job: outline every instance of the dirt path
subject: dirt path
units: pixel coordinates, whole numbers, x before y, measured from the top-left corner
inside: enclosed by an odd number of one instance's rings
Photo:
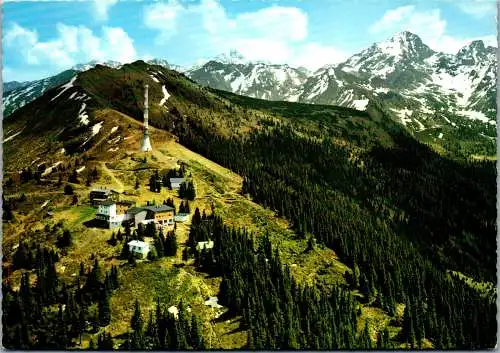
[[[117,178],[116,177],[112,171],[106,166],[105,162],[100,162],[102,169],[102,171],[108,175],[113,181],[115,184],[119,186],[116,190],[116,191],[120,192],[120,193],[124,191],[125,188],[123,183]]]

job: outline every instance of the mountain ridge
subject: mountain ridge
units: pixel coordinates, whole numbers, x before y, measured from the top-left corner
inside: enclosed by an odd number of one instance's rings
[[[148,62],[183,72],[194,81],[209,87],[251,97],[277,101],[283,101],[344,106],[363,110],[372,103],[382,104],[392,117],[426,142],[439,146],[454,144],[445,148],[455,154],[462,154],[462,149],[467,154],[494,154],[492,144],[488,139],[495,138],[496,112],[496,54],[493,47],[484,45],[482,40],[473,41],[459,50],[455,55],[433,51],[416,35],[407,31],[402,31],[383,41],[374,44],[339,64],[327,65],[313,72],[283,64],[272,64],[250,61],[234,50],[190,68],[182,68],[162,59],[153,59]],[[4,115],[8,116],[41,93],[44,87],[52,87],[63,82],[49,78],[35,89],[30,84],[4,93]],[[97,62],[93,62],[86,65],[79,65],[73,69],[87,69]],[[100,63],[112,67],[119,63]],[[462,143],[464,136],[468,136],[466,141]]]

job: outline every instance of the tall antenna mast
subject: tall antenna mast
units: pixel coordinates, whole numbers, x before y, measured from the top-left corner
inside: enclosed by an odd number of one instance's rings
[[[149,137],[148,116],[148,84],[145,84],[144,89],[145,89],[144,94],[144,125],[143,123],[144,133],[143,138],[141,146],[141,152],[145,152],[152,151],[152,149]]]

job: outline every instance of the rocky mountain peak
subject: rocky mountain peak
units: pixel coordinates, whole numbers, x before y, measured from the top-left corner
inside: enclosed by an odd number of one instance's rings
[[[234,49],[230,49],[229,53],[223,53],[218,55],[213,59],[216,61],[220,62],[224,64],[244,64],[248,62],[248,61],[241,53]]]
[[[408,31],[403,31],[396,34],[387,40],[377,43],[375,46],[384,53],[393,56],[397,59],[407,58],[416,59],[424,59],[434,54],[434,51],[432,50],[425,44],[423,42],[419,36]]]
[[[474,40],[469,44],[465,46],[459,50],[456,56],[461,65],[474,65],[483,63],[488,61],[490,55],[493,51],[486,48],[482,40]]]

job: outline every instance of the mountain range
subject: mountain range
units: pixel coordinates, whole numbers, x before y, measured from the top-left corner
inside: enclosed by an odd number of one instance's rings
[[[4,298],[6,333],[3,343],[8,348],[46,348],[49,342],[60,341],[60,349],[91,346],[106,329],[110,348],[172,349],[181,347],[170,338],[160,345],[161,318],[136,343],[128,324],[140,297],[155,312],[155,305],[162,297],[166,314],[173,298],[182,298],[178,308],[189,306],[202,323],[214,331],[200,331],[212,349],[354,349],[393,348],[482,349],[496,344],[496,256],[495,162],[474,163],[443,157],[415,139],[403,125],[394,120],[378,97],[357,109],[329,105],[257,99],[200,85],[179,71],[167,69],[164,65],[138,61],[128,64],[98,64],[67,72],[68,81],[46,90],[39,97],[10,114],[3,122],[5,137],[3,143],[5,205],[3,234],[4,272],[9,275]],[[183,195],[167,188],[151,189],[159,175],[167,175],[181,166],[186,168],[185,176],[196,187],[191,222],[179,226],[177,252],[135,263],[128,253],[128,235],[113,246],[114,231],[94,227],[95,209],[86,204],[91,190],[102,185],[137,203],[161,203],[172,196],[177,205],[188,204]],[[110,313],[108,321],[98,321],[104,306],[88,295],[97,268],[107,269],[112,265],[119,269],[119,288],[94,292],[108,295]],[[29,291],[30,275],[19,276],[39,256],[30,256],[26,249],[61,247],[63,228],[71,232],[69,246],[58,250],[53,270],[35,269],[36,285]],[[148,87],[151,152],[141,152],[145,83]],[[195,244],[213,238],[215,252],[195,255]],[[206,307],[205,299],[215,296],[220,303],[221,315]],[[64,315],[45,292],[68,302]],[[62,315],[70,319],[57,327],[71,327],[57,332],[52,324]],[[87,303],[76,313],[78,292]],[[93,263],[97,265],[80,277],[77,272]],[[86,342],[77,344],[83,330]],[[92,329],[94,317],[101,329]],[[30,307],[38,307],[32,319]],[[172,328],[181,335],[189,331]]]
[[[173,65],[162,59],[154,59],[147,62],[181,72],[196,82],[209,87],[255,98],[277,101],[287,101],[314,104],[334,105],[364,110],[370,105],[380,106],[397,121],[404,125],[423,141],[453,154],[492,155],[495,147],[496,85],[496,48],[486,47],[482,41],[475,41],[464,47],[455,55],[433,51],[415,34],[404,31],[384,41],[375,44],[339,64],[325,66],[314,72],[292,66],[249,61],[235,51],[217,57],[202,64],[187,68]],[[62,84],[78,73],[96,66],[97,61],[82,65],[78,65],[55,76],[32,82],[22,83],[15,89],[16,83],[6,83],[4,94],[4,116],[8,116],[17,109],[40,96],[48,89]],[[99,63],[116,69],[122,64],[114,62]]]

